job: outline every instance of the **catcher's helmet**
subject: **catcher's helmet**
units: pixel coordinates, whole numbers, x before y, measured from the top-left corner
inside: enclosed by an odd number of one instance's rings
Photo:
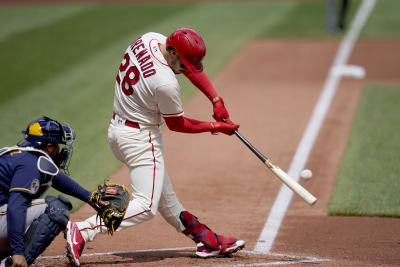
[[[73,143],[75,139],[74,131],[69,125],[60,123],[47,117],[43,116],[33,121],[28,125],[26,130],[21,132],[26,135],[23,140],[18,143],[18,146],[23,147],[31,147],[38,148],[43,145],[50,144],[48,143],[65,145],[63,147],[56,157],[52,158],[59,168],[64,170],[68,175],[69,171],[68,168],[72,155],[73,147]]]
[[[29,146],[34,147],[38,147],[42,145],[50,143],[55,144],[65,144],[63,145],[71,144],[75,139],[75,135],[73,129],[69,126],[65,124],[60,123],[47,117],[43,116],[29,123],[26,130],[21,132],[25,135],[24,139],[17,145],[24,147]]]
[[[201,62],[206,53],[206,47],[204,42],[200,35],[192,29],[188,28],[179,28],[167,37],[166,45],[172,47],[176,49],[180,58],[187,69],[192,72],[200,72],[203,70],[203,66]]]

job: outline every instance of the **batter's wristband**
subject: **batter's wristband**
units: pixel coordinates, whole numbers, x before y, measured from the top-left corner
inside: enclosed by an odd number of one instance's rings
[[[216,129],[216,128],[214,124],[214,122],[210,122],[212,129],[210,131],[212,135],[218,135],[218,131],[214,129]]]
[[[212,99],[212,103],[214,104],[220,100],[221,100],[221,97],[217,96],[213,98]]]

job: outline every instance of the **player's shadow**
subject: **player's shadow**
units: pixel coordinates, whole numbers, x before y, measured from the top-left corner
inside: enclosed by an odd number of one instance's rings
[[[206,260],[196,257],[194,250],[188,250],[177,250],[163,251],[153,252],[155,251],[147,252],[134,252],[114,253],[111,255],[103,256],[93,261],[81,261],[81,265],[94,266],[101,266],[118,265],[125,266],[131,264],[135,266],[140,266],[145,263],[156,263],[156,266],[182,266],[201,265]],[[238,259],[243,257],[236,255],[234,256],[231,255],[227,256],[221,256],[216,258],[223,258],[227,261],[227,258],[234,258],[230,260]]]
[[[81,266],[87,265],[90,266],[101,266],[116,265],[120,264],[122,265],[131,264],[138,263],[136,264],[144,263],[165,261],[165,265],[169,265],[173,266],[173,262],[169,262],[168,259],[181,259],[178,261],[186,261],[190,259],[196,260],[197,258],[194,253],[194,250],[176,251],[170,250],[172,251],[150,252],[114,253],[111,255],[103,256],[93,261],[89,261],[81,260]]]

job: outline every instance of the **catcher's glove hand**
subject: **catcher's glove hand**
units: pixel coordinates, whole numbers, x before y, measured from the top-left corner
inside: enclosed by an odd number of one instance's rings
[[[107,228],[108,232],[112,235],[114,231],[118,228],[122,221],[127,209],[130,200],[129,193],[127,189],[124,185],[118,184],[109,184],[106,183],[98,185],[97,191],[92,192],[89,200],[89,204],[96,210],[100,219],[100,223],[102,220]]]

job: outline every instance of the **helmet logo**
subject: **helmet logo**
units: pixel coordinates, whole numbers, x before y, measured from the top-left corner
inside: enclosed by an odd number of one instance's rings
[[[28,133],[28,134],[33,135],[39,136],[43,136],[43,133],[40,125],[39,122],[34,122],[33,124],[29,126]]]

